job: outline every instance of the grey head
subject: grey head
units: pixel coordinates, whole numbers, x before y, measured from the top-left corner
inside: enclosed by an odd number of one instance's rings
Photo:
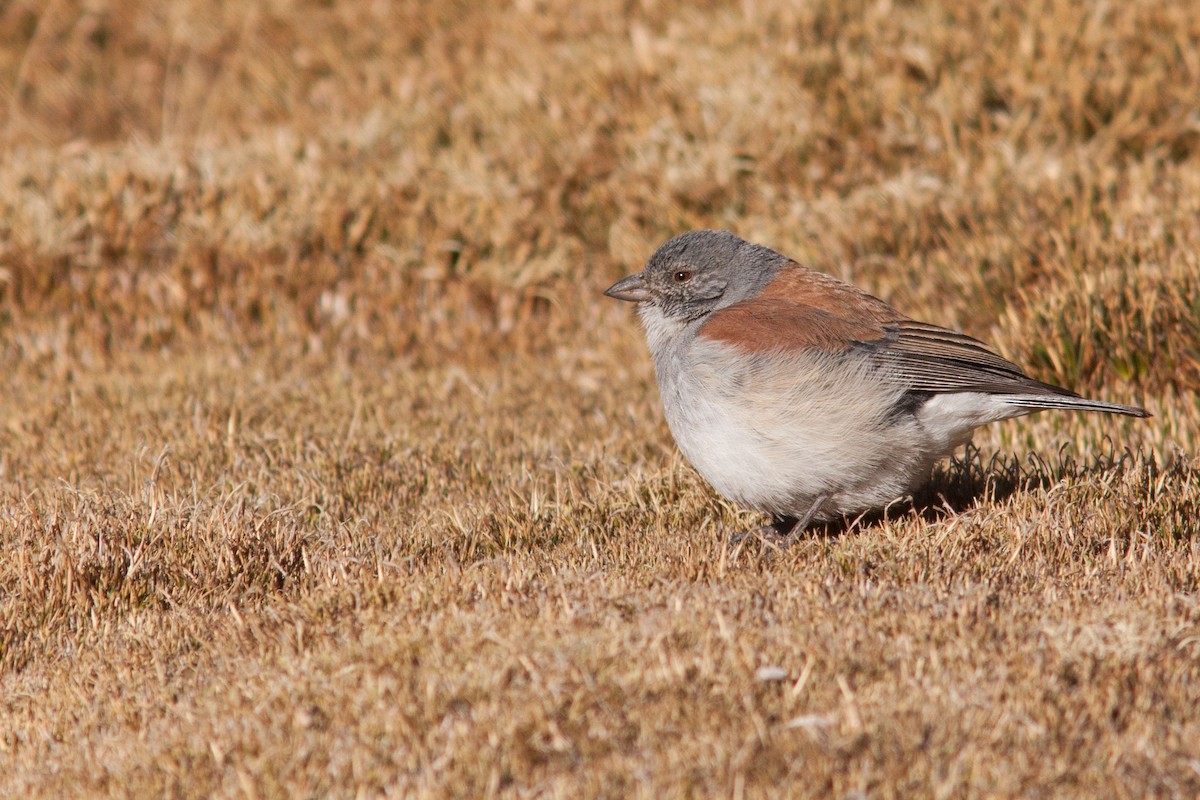
[[[742,300],[759,294],[789,260],[775,251],[746,241],[727,231],[695,230],[676,236],[660,247],[651,257],[642,271],[621,279],[603,293],[616,299],[656,305],[666,317],[688,322],[699,319]]]

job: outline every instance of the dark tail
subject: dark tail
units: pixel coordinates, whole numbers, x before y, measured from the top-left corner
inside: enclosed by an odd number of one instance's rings
[[[1062,409],[1119,414],[1141,418],[1147,418],[1152,415],[1143,408],[1092,400],[1078,396],[1051,394],[1008,395],[1003,398],[1007,403],[1032,410],[1051,409]]]

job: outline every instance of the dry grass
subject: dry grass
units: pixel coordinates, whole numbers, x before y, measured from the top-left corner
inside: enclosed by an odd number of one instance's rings
[[[428,796],[1193,797],[1200,788],[1200,184],[1200,5],[1174,2],[872,3],[479,3],[371,2],[239,4],[17,1],[0,6],[0,793],[4,796]],[[597,293],[674,232],[700,226],[731,228],[874,290],[910,313],[988,338],[1040,377],[1153,410],[1150,422],[1048,414],[988,430],[909,507],[814,536],[774,561],[728,552],[725,537],[756,519],[722,503],[678,457],[664,427],[637,322]]]

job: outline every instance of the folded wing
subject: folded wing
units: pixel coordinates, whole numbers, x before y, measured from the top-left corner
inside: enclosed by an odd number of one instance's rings
[[[797,298],[765,295],[735,304],[712,314],[699,330],[700,336],[729,344],[749,352],[823,351],[832,354],[858,352],[875,361],[886,376],[914,397],[951,393],[972,392],[1003,396],[1006,403],[1031,409],[1058,408],[1099,411],[1144,417],[1149,415],[1141,408],[1089,400],[1067,389],[1027,377],[1018,366],[1000,356],[978,340],[964,334],[904,317],[876,298],[856,291],[841,298],[849,307],[832,309],[826,301],[821,308]]]

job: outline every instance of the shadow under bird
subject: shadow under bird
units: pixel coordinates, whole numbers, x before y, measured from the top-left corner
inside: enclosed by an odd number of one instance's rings
[[[977,426],[1048,409],[1094,411],[1148,418],[1145,409],[1083,398],[1067,389],[1033,379],[981,342],[962,333],[912,319],[865,291],[724,231],[697,230],[674,237],[654,253],[642,271],[622,279],[605,291],[606,296],[637,303],[653,359],[666,420],[683,455],[717,491],[734,502],[771,515],[774,522],[756,532],[787,547],[812,523],[883,507],[926,483],[934,464],[966,442]]]

